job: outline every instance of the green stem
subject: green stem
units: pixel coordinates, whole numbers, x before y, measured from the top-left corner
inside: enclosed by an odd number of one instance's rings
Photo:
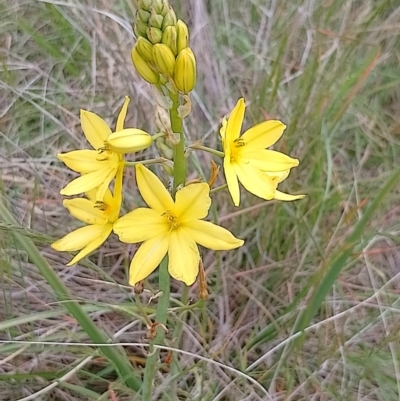
[[[157,307],[155,322],[159,324],[156,329],[156,338],[150,342],[149,355],[146,360],[146,364],[144,373],[142,399],[144,401],[152,401],[152,396],[153,382],[155,373],[155,369],[159,354],[159,349],[155,349],[153,345],[162,345],[165,335],[165,330],[160,324],[166,325],[167,319],[167,311],[169,306],[170,286],[170,278],[168,270],[168,257],[166,256],[160,264],[159,273],[159,290],[163,292],[162,296],[159,299]]]
[[[163,163],[170,163],[171,161],[165,158],[161,157],[157,157],[157,158],[140,161],[124,161],[125,166],[129,167],[133,167],[138,164],[148,165],[152,164]]]
[[[190,149],[198,150],[202,150],[217,156],[223,158],[224,158],[224,152],[219,151],[215,149],[204,146],[197,143],[195,143],[189,146]]]
[[[179,100],[179,94],[170,92],[170,97],[173,103],[173,105],[170,111],[171,128],[174,133],[180,135],[180,140],[174,147],[174,173],[173,192],[173,196],[175,196],[176,191],[179,185],[185,184],[186,174],[186,162],[184,152],[185,148],[185,144],[183,130],[183,125],[182,120],[178,114]]]
[[[228,187],[227,184],[224,184],[220,186],[212,189],[210,190],[210,194],[218,192],[227,188]]]
[[[64,301],[60,303],[76,320],[94,343],[104,344],[110,342],[110,338],[98,328],[86,313],[78,302],[73,300],[69,291],[35,245],[32,240],[28,238],[18,231],[14,231],[13,234],[17,240],[27,253],[31,262],[36,266],[41,274],[47,281],[53,290],[59,301]],[[99,349],[113,366],[127,386],[136,392],[139,391],[141,384],[140,380],[136,377],[136,373],[129,361],[124,352],[120,352],[116,347],[99,346]],[[0,198],[0,219],[6,223],[19,227],[20,226]]]

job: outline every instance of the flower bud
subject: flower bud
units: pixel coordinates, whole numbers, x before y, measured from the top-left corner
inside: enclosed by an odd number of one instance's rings
[[[151,136],[146,132],[139,129],[129,128],[120,131],[114,132],[108,135],[106,142],[106,148],[121,154],[137,152],[147,148],[152,144],[153,140]]]
[[[141,20],[141,21],[146,23],[148,22],[151,15],[151,13],[142,9],[139,9],[137,12],[136,18]]]
[[[153,45],[146,39],[142,37],[139,37],[136,43],[135,47],[140,56],[147,62],[152,62],[154,61],[153,56],[152,49],[153,51]]]
[[[156,44],[161,42],[162,37],[162,33],[160,29],[153,27],[148,27],[146,31],[147,37],[149,41],[153,44]]]
[[[141,36],[146,37],[147,33],[147,29],[148,27],[147,23],[139,19],[137,19],[134,29],[137,36]]]
[[[152,0],[139,0],[139,8],[146,10],[150,10],[149,9],[152,4]]]
[[[163,16],[156,13],[153,10],[150,17],[148,21],[149,26],[160,29],[161,30],[164,18]]]
[[[176,16],[174,11],[171,6],[168,6],[168,11],[165,16],[163,20],[162,27],[163,31],[166,27],[171,26],[175,26],[177,22]]]
[[[164,7],[164,0],[152,0],[151,4],[154,9],[155,10],[157,14],[161,14],[162,11]]]
[[[174,72],[175,62],[175,57],[171,49],[167,45],[163,44],[155,44],[153,47],[153,54],[154,62],[159,72],[164,75],[168,76],[172,76]]]
[[[177,36],[177,52],[180,53],[181,51],[189,46],[189,34],[187,25],[181,20],[178,20],[176,24]]]
[[[177,56],[176,61],[174,72],[174,81],[176,86],[178,90],[186,94],[193,90],[196,83],[196,64],[195,57],[191,49],[189,47],[182,50]]]
[[[175,26],[168,26],[164,29],[162,39],[162,43],[168,46],[172,51],[175,57],[177,54],[177,48],[176,41],[177,35]]]
[[[159,74],[154,71],[150,68],[148,64],[140,55],[138,51],[135,46],[132,51],[131,55],[133,64],[140,75],[143,79],[151,84],[158,84],[159,80]]]

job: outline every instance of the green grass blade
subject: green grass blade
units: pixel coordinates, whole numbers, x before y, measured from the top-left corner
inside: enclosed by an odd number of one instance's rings
[[[31,239],[28,238],[16,231],[13,234],[20,245],[24,248],[28,255],[31,262],[35,264],[43,277],[45,278],[54,291],[60,301],[64,301],[62,304],[78,322],[94,343],[106,343],[110,340],[102,331],[98,329],[94,323],[85,312],[78,302],[72,300],[69,291],[40,252]],[[132,366],[124,353],[118,351],[116,347],[98,347],[103,354],[114,367],[121,378],[129,388],[137,392],[141,385]],[[6,223],[14,225],[18,225],[14,218],[7,208],[2,200],[0,200],[0,215],[2,220]]]

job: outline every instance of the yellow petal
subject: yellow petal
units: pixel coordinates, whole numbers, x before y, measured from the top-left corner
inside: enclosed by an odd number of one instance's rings
[[[224,171],[228,187],[228,189],[231,195],[233,202],[235,206],[239,206],[240,202],[240,190],[237,176],[233,166],[225,156],[224,161]]]
[[[63,202],[64,207],[68,209],[69,213],[77,219],[87,224],[95,224],[99,225],[106,224],[108,219],[108,216],[96,206],[95,202],[82,198],[77,198],[73,199],[65,199]]]
[[[167,237],[170,226],[169,222],[157,212],[152,209],[144,208],[138,208],[121,217],[114,223],[113,230],[119,237],[120,241],[127,243],[136,243],[149,240],[155,237],[161,236],[163,235]]]
[[[184,228],[193,239],[197,243],[207,248],[214,250],[229,250],[237,248],[243,245],[244,241],[233,236],[231,232],[226,229],[209,222],[200,220],[185,223]]]
[[[285,180],[288,176],[290,172],[290,170],[285,170],[287,171],[277,172],[269,172],[271,171],[265,172],[265,173],[278,183],[280,183]]]
[[[161,235],[144,242],[139,248],[135,254],[131,262],[129,276],[129,284],[133,286],[133,285],[149,276],[158,266],[167,252],[169,243],[169,237]]]
[[[79,173],[84,174],[99,170],[104,167],[104,163],[98,151],[85,149],[83,150],[78,150],[65,153],[58,154],[57,157],[67,165],[71,169]]]
[[[51,245],[52,248],[58,251],[74,251],[79,250],[83,248],[100,236],[104,229],[104,225],[89,225],[77,229],[68,234]]]
[[[68,263],[67,262],[67,266],[70,266],[75,264],[83,258],[92,252],[105,242],[109,235],[110,235],[112,228],[112,224],[107,224],[109,225],[99,226],[103,228],[99,234],[99,236],[89,243]]]
[[[95,150],[97,150],[104,147],[104,143],[107,137],[111,132],[111,130],[107,123],[100,117],[94,113],[85,110],[81,110],[81,126],[86,138]]]
[[[171,196],[165,187],[156,175],[147,168],[141,164],[136,164],[136,178],[138,187],[142,197],[149,207],[155,210],[161,214],[167,210],[171,211],[174,210],[174,203]]]
[[[176,197],[174,213],[181,223],[188,221],[205,218],[208,214],[208,211],[211,205],[211,199],[209,196],[210,188],[207,183],[195,183],[182,188],[176,193]]]
[[[240,98],[231,113],[228,119],[225,134],[225,141],[227,146],[239,137],[244,117],[245,107],[244,99]]]
[[[239,180],[245,188],[246,190],[263,199],[270,200],[274,198],[275,191],[278,183],[259,170],[254,168],[250,165],[246,164],[234,164],[234,168]]]
[[[133,128],[125,129],[110,134],[107,139],[106,143],[108,148],[113,151],[123,154],[128,153],[132,153],[140,151],[147,148],[152,144],[153,140],[151,136],[146,132],[142,130]]]
[[[119,167],[120,166],[116,166],[116,167],[110,170],[108,174],[104,177],[104,180],[98,188],[97,190],[96,197],[96,201],[103,201],[104,198],[106,193],[109,189],[110,188],[108,188],[113,178],[115,177]]]
[[[125,98],[124,103],[118,116],[116,127],[116,131],[119,131],[123,129],[124,128],[124,124],[127,112],[127,109],[130,102],[130,98],[127,96],[125,96]]]
[[[111,191],[107,190],[104,197],[104,201],[110,206],[111,212],[109,218],[109,222],[113,223],[118,219],[122,203],[123,176],[125,164],[121,163],[118,168],[114,185],[114,193],[111,197]]]
[[[239,148],[240,156],[240,160],[251,165],[255,168],[262,171],[268,172],[282,172],[299,165],[299,160],[277,151],[263,149],[263,150],[254,151],[250,152],[240,150],[246,147],[241,147],[243,148]]]
[[[302,199],[307,195],[292,195],[284,193],[280,191],[276,190],[275,192],[274,199],[282,201],[292,201],[300,199]]]
[[[220,131],[220,135],[223,141],[224,141],[226,132],[227,120],[225,117],[222,119],[222,123],[219,133]]]
[[[254,126],[249,129],[243,134],[241,138],[246,143],[246,147],[250,150],[256,150],[263,149],[269,147],[274,144],[279,140],[283,133],[286,127],[281,121],[275,120],[268,120],[270,121],[265,121]]]
[[[104,184],[105,180],[108,180],[106,188],[107,190],[108,185],[113,177],[109,180],[108,179],[111,170],[107,166],[97,171],[92,172],[81,176],[73,180],[60,191],[60,194],[69,196],[87,192],[94,188]]]
[[[188,286],[193,284],[198,274],[200,255],[196,242],[191,237],[185,229],[176,229],[171,232],[168,251],[169,262],[168,266],[168,270],[171,276],[177,280],[182,281]]]

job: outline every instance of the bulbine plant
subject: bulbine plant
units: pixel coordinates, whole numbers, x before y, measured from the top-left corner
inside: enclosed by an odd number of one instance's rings
[[[298,160],[278,151],[267,149],[278,141],[286,128],[282,122],[275,120],[261,122],[241,133],[245,110],[245,100],[241,98],[228,116],[222,119],[220,133],[222,151],[208,147],[197,141],[191,144],[185,143],[183,121],[191,112],[190,93],[195,87],[197,77],[195,55],[190,46],[189,30],[185,22],[177,18],[173,9],[167,0],[138,0],[134,28],[136,42],[131,54],[134,67],[140,76],[151,85],[158,109],[156,126],[163,128],[153,135],[142,130],[124,126],[130,98],[126,96],[116,122],[115,131],[99,116],[90,111],[82,110],[80,117],[83,132],[91,147],[57,155],[69,168],[81,175],[60,190],[63,196],[84,196],[64,200],[63,204],[73,216],[86,224],[51,244],[56,251],[78,252],[67,265],[75,264],[104,244],[113,231],[123,243],[141,243],[131,259],[128,282],[138,293],[144,287],[146,278],[158,268],[159,286],[155,319],[143,316],[148,325],[149,348],[143,378],[129,381],[127,376],[138,374],[126,366],[119,366],[115,355],[105,355],[114,363],[122,379],[136,392],[141,392],[144,400],[151,400],[152,388],[159,361],[158,345],[164,344],[166,332],[174,325],[167,318],[170,301],[170,277],[183,282],[187,298],[187,287],[199,280],[199,302],[204,302],[208,294],[199,245],[217,251],[231,251],[245,245],[244,241],[226,229],[206,220],[212,201],[212,192],[224,188],[228,190],[235,206],[240,206],[240,184],[248,191],[264,200],[291,201],[301,199],[305,195],[289,195],[278,190],[278,185],[287,178],[292,168],[300,165]],[[222,187],[214,188],[219,168],[212,165],[210,177],[187,181],[188,170],[187,151],[206,151],[221,159],[226,182]],[[147,206],[137,208],[121,216],[121,208],[123,201],[123,182],[125,171],[134,167],[138,192]],[[125,160],[125,154],[141,151],[151,146],[156,146],[158,158],[133,162]],[[161,164],[162,175],[149,167]]]

